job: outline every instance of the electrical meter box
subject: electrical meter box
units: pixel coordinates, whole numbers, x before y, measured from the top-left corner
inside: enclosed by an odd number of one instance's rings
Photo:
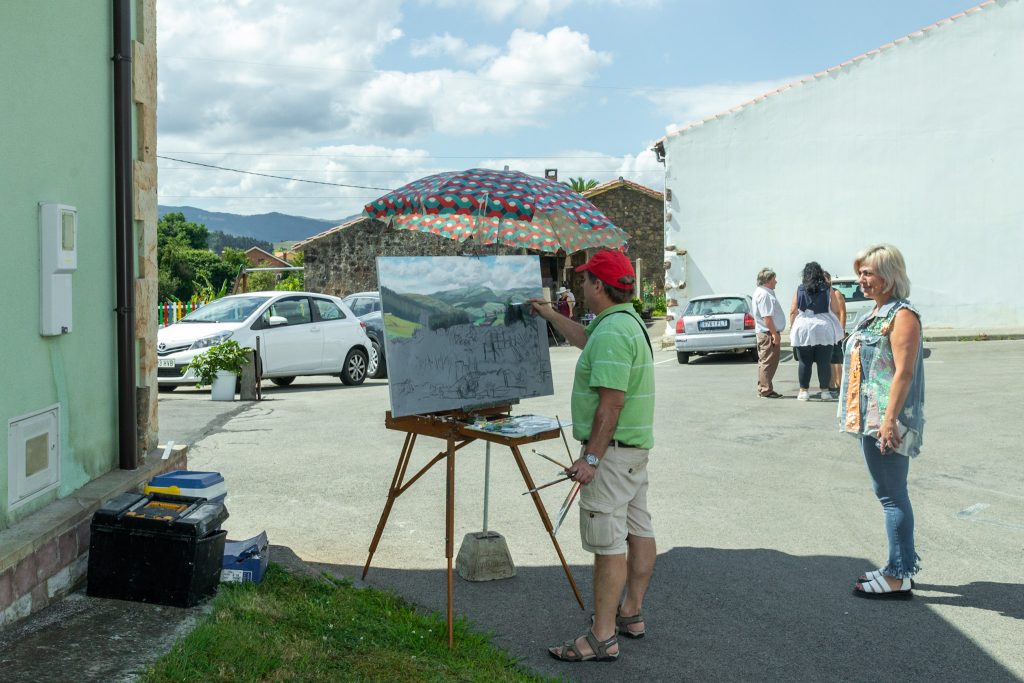
[[[77,268],[78,218],[76,207],[57,203],[40,203],[39,208],[40,238],[40,335],[53,336],[70,333],[72,329],[72,274]]]

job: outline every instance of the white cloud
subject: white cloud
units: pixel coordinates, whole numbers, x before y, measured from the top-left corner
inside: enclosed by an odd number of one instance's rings
[[[400,0],[385,0],[369,3],[347,0],[300,8],[267,0],[236,3],[225,0],[209,0],[202,3],[170,3],[165,0],[160,4],[159,127],[163,149],[231,149],[259,143],[315,144],[327,138],[341,140],[370,135],[402,138],[429,133],[465,135],[539,125],[547,112],[569,100],[579,86],[594,78],[611,57],[592,48],[586,35],[561,26],[543,34],[515,29],[503,49],[468,43],[448,34],[412,48],[426,53],[439,52],[482,65],[474,70],[442,69],[413,72],[376,70],[374,61],[386,43],[400,38]]]
[[[418,133],[433,132],[461,136],[539,125],[546,113],[570,100],[579,87],[594,77],[600,67],[610,62],[610,55],[591,49],[587,35],[560,26],[543,35],[518,29],[513,32],[503,53],[478,71],[433,70],[415,73],[391,72],[379,74],[363,87],[355,107],[358,119],[354,125],[363,132],[406,137]]]
[[[377,61],[388,44],[401,39],[401,0],[326,0],[315,5],[284,3],[273,0],[205,0],[201,3],[158,0],[158,154],[221,166],[283,176],[388,188],[449,168],[450,161],[425,159],[428,136],[447,135],[459,138],[542,126],[552,112],[564,113],[579,98],[580,87],[595,79],[612,57],[591,47],[588,35],[562,27],[539,33],[518,29],[511,32],[505,46],[473,45],[447,34],[415,47],[457,66],[412,72],[378,70]],[[349,216],[384,191],[314,185],[188,166],[160,159],[159,202],[166,205],[199,205],[206,209],[244,213],[275,211],[333,219]],[[359,159],[359,150],[376,158]]]
[[[380,270],[381,283],[399,292],[427,294],[459,288],[482,286],[499,290],[536,284],[539,279],[536,263],[522,260],[490,257],[472,258],[451,257],[445,267],[439,267],[436,259],[428,259],[412,257],[400,257],[387,260]]]
[[[415,57],[432,56],[447,56],[466,64],[479,64],[493,58],[499,54],[500,50],[493,46],[484,44],[470,45],[462,39],[446,33],[442,35],[434,35],[427,39],[413,42],[410,48],[410,54]]]
[[[690,87],[645,91],[641,94],[654,103],[660,112],[672,118],[675,122],[666,127],[666,131],[671,132],[689,124],[726,111],[749,101],[753,98],[800,80],[802,76],[794,76],[781,79],[745,82],[714,83]]]
[[[444,9],[453,9],[478,12],[495,23],[510,20],[521,26],[537,26],[565,9],[572,4],[572,0],[420,0],[425,4],[431,5]]]
[[[199,160],[210,165],[264,173],[270,175],[380,188],[372,189],[303,183],[192,166],[164,159],[160,160],[159,183],[160,203],[167,205],[193,205],[214,210],[245,214],[274,211],[337,220],[359,213],[364,205],[387,191],[424,176],[450,169],[441,166],[422,149],[392,148],[373,145],[339,145],[332,146],[292,148],[288,154],[260,155],[182,155],[189,160]]]
[[[588,11],[599,11],[603,5],[610,5],[642,9],[655,8],[663,4],[663,0],[581,0],[525,0],[420,0],[421,4],[433,6],[439,9],[476,12],[494,23],[507,22],[526,27],[536,27],[563,13],[572,5],[585,5]]]

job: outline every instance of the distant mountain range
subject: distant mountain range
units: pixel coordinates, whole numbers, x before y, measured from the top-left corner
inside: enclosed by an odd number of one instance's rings
[[[182,212],[187,221],[204,224],[209,231],[220,231],[231,235],[252,237],[272,243],[302,240],[348,220],[344,219],[336,221],[316,219],[273,212],[264,214],[246,215],[208,211],[188,206],[170,206],[158,205],[158,216],[162,217],[167,213]]]

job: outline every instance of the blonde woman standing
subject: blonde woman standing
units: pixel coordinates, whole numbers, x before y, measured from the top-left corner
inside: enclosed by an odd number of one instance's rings
[[[861,320],[846,342],[838,418],[840,430],[858,437],[875,494],[883,508],[888,542],[888,559],[885,566],[862,575],[854,587],[855,596],[874,598],[911,598],[913,585],[912,577],[921,569],[914,541],[914,516],[907,485],[910,461],[919,454],[923,438],[924,377],[920,313],[909,303],[910,284],[902,254],[893,246],[885,244],[868,247],[856,256],[854,266],[864,295],[875,302],[875,309]]]

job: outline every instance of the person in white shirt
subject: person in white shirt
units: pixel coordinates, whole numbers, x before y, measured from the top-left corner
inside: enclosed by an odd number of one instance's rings
[[[782,394],[775,391],[772,382],[780,361],[781,349],[781,332],[785,329],[786,315],[774,291],[777,284],[776,274],[772,269],[765,267],[757,275],[757,288],[752,295],[758,354],[758,377],[757,392],[761,398],[781,398]]]

